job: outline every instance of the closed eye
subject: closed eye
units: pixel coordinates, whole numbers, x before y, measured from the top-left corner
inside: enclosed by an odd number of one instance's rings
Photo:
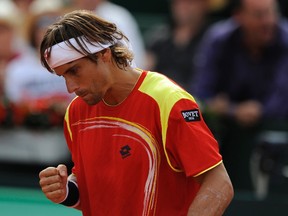
[[[80,66],[75,65],[67,69],[63,75],[63,76],[67,74],[68,75],[77,76],[78,75],[79,67]]]

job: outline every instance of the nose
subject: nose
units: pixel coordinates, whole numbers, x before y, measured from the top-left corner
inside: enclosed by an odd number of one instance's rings
[[[65,79],[67,90],[69,93],[74,93],[78,88],[78,86],[76,82],[74,81],[72,80],[74,79],[69,78],[65,78]]]

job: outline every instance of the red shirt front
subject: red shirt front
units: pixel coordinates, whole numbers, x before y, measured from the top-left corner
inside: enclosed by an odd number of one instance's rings
[[[192,96],[164,76],[153,72],[143,72],[132,92],[119,106],[107,106],[102,102],[93,106],[88,106],[79,96],[72,101],[66,113],[64,131],[74,164],[73,172],[76,176],[79,188],[82,211],[84,216],[110,215],[141,216],[151,215],[164,216],[175,216],[186,215],[189,207],[199,189],[199,185],[192,178],[218,165],[222,160],[216,141],[204,122],[198,107]]]

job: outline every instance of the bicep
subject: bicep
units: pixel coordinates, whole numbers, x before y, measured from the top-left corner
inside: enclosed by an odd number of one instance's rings
[[[210,182],[219,181],[228,180],[229,178],[227,172],[223,163],[220,163],[219,165],[208,171],[198,176],[194,177],[195,181],[201,185],[208,182],[210,185]]]
[[[207,215],[211,216],[222,215],[232,199],[234,194],[231,182],[224,166],[222,163],[210,170],[196,177],[194,177],[197,182],[201,185],[199,190],[195,198],[191,204],[187,215]]]

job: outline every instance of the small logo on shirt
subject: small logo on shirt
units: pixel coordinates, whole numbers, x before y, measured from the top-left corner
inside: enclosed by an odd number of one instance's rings
[[[186,122],[199,121],[201,120],[199,110],[195,109],[194,110],[190,110],[182,111],[181,113]]]
[[[130,151],[131,149],[129,145],[126,145],[122,147],[120,151],[119,151],[122,157],[122,159],[123,159],[131,155]]]

